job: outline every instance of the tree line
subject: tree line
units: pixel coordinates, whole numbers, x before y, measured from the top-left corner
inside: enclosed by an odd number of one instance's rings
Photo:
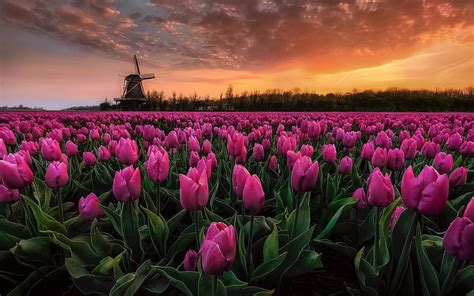
[[[260,92],[256,91],[250,92],[235,93],[231,85],[219,98],[202,97],[195,94],[187,96],[174,92],[167,97],[163,91],[155,91],[147,92],[147,101],[134,109],[138,110],[159,111],[389,111],[393,112],[400,111],[417,111],[436,112],[449,111],[470,112],[474,111],[474,86],[463,89],[431,90],[413,90],[397,88],[376,91],[370,90],[360,91],[354,90],[350,92],[320,94],[298,90],[282,90],[276,89]],[[108,110],[121,109],[121,105],[114,105],[107,101],[100,105],[101,110]]]

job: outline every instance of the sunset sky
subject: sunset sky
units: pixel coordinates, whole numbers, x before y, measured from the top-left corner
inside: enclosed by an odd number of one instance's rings
[[[425,0],[359,0],[355,1],[226,0],[222,1],[202,0],[140,0],[136,1],[116,0],[95,1],[77,0],[64,1],[54,0],[1,0],[0,5],[0,105],[15,105],[38,106],[55,109],[76,105],[91,105],[120,95],[124,75],[132,71],[131,55],[137,54],[141,62],[142,72],[154,72],[157,78],[146,82],[145,89],[164,90],[168,96],[174,91],[187,95],[194,93],[216,97],[231,84],[237,92],[259,90],[296,88],[321,93],[393,87],[414,88],[462,88],[474,85],[474,5],[472,0],[447,1]]]

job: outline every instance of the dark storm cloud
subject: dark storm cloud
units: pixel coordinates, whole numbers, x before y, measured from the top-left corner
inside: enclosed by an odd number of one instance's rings
[[[403,0],[382,1],[378,0],[338,1],[234,0],[215,1],[209,0],[154,0],[133,5],[129,2],[101,1],[36,1],[34,5],[27,2],[6,0],[0,4],[2,19],[11,24],[33,31],[49,35],[98,50],[112,56],[127,57],[133,52],[137,52],[150,61],[159,61],[168,65],[181,68],[208,67],[222,67],[246,69],[267,69],[271,67],[300,67],[313,70],[328,71],[375,65],[400,57],[434,40],[463,29],[473,26],[473,5],[471,1]]]

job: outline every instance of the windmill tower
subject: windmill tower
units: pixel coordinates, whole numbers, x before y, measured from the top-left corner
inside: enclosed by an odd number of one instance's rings
[[[155,77],[153,73],[149,74],[141,74],[137,57],[138,56],[134,55],[133,60],[135,68],[135,73],[130,74],[125,77],[124,82],[122,97],[113,99],[120,104],[122,110],[138,110],[142,104],[146,101],[146,98],[142,82],[144,80],[150,79],[154,79]]]

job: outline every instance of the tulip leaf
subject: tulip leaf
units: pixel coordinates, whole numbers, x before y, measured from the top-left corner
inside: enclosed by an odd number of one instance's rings
[[[91,234],[91,244],[96,253],[103,257],[110,253],[110,245],[102,234],[99,229],[97,220],[95,218],[93,222],[92,221],[90,236]]]
[[[352,201],[346,201],[334,214],[330,219],[326,226],[316,237],[317,239],[321,239],[326,238],[339,220],[347,214],[348,210],[350,210],[358,201],[354,199],[350,200]]]
[[[276,225],[274,223],[273,228],[273,229],[271,233],[266,239],[263,246],[263,262],[267,262],[277,257],[278,255],[279,245],[278,230]]]
[[[186,295],[190,296],[194,295],[193,291],[198,292],[198,284],[200,276],[198,272],[184,271],[179,271],[171,267],[158,267],[159,272],[170,281],[170,284],[179,290]]]
[[[101,208],[104,212],[112,224],[115,230],[118,233],[122,236],[123,236],[123,232],[122,232],[120,215],[118,214],[112,209],[103,205],[101,205]]]
[[[26,226],[1,218],[0,219],[0,232],[4,232],[16,237],[24,239],[31,237],[31,236]]]
[[[144,256],[144,253],[142,245],[142,241],[139,234],[139,222],[138,211],[135,204],[135,201],[123,202],[122,212],[120,216],[121,222],[122,232],[124,240],[125,245],[131,252],[131,259],[135,262],[139,264]]]
[[[470,291],[474,290],[474,265],[471,264],[462,269],[458,271],[454,278],[452,287],[454,287],[452,291],[458,293],[452,295],[461,295]]]
[[[348,257],[353,258],[356,256],[357,252],[353,247],[349,246],[342,242],[332,242],[331,240],[327,239],[314,239],[313,241],[316,245],[325,246],[332,249],[338,253]]]
[[[166,246],[169,232],[167,223],[165,221],[161,216],[154,213],[146,208],[142,209],[147,213],[148,219],[148,228],[150,237],[155,248],[157,252],[163,256],[166,254]]]
[[[421,234],[421,230],[418,224],[415,240],[416,255],[418,263],[419,272],[420,278],[420,282],[422,286],[423,295],[439,295],[439,282],[436,271],[428,257],[426,251],[422,245]]]
[[[40,207],[32,200],[26,196],[22,195],[22,198],[24,198],[30,207],[36,219],[38,226],[38,230],[50,230],[65,234],[67,233],[65,226],[46,213],[42,211]]]
[[[114,282],[113,278],[107,276],[99,275],[94,275],[90,274],[86,268],[82,263],[77,260],[73,258],[65,258],[65,266],[73,281],[76,287],[84,294],[107,294],[113,286]]]
[[[380,283],[381,279],[377,275],[375,270],[370,263],[363,258],[365,249],[363,247],[357,254],[355,258],[355,264],[356,274],[360,284],[364,292],[364,295],[378,296],[377,288],[380,287]]]
[[[168,227],[169,233],[171,233],[176,229],[183,217],[187,214],[187,210],[183,209],[182,209],[166,222]]]
[[[303,250],[303,251],[294,266],[288,271],[287,276],[290,277],[295,277],[306,273],[311,272],[316,269],[323,267],[320,254],[312,250]]]
[[[151,270],[151,261],[147,260],[139,267],[135,273],[129,273],[124,275],[117,280],[116,283],[109,293],[110,296],[130,296],[135,295],[140,288],[147,277]]]
[[[268,261],[266,261],[257,267],[252,274],[251,279],[251,283],[254,283],[262,279],[268,274],[273,271],[281,265],[287,255],[287,252],[285,252],[272,259]]]

